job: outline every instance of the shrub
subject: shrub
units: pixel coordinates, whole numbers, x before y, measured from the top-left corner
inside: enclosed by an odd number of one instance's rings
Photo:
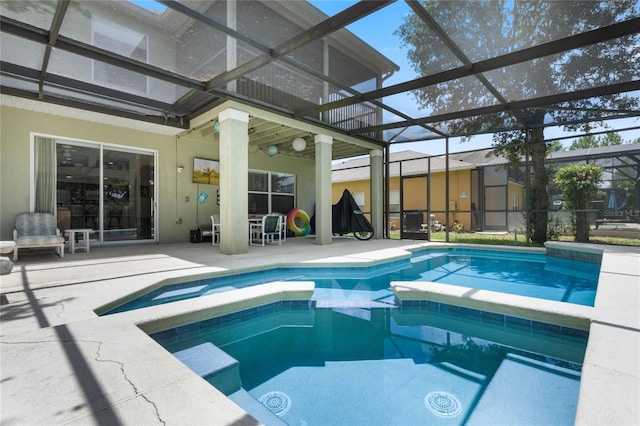
[[[592,200],[597,195],[598,189],[598,185],[602,179],[602,168],[596,166],[584,164],[575,164],[564,167],[557,172],[554,178],[554,182],[562,191],[570,207],[575,210],[575,224],[576,228],[575,237],[575,241],[585,242],[589,241],[589,227],[587,213],[588,202]]]

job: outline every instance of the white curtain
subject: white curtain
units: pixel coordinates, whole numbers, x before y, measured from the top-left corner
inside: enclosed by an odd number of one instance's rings
[[[48,213],[55,214],[56,206],[56,145],[54,139],[42,137],[36,137],[34,149],[35,153],[34,160],[35,158],[35,212]]]

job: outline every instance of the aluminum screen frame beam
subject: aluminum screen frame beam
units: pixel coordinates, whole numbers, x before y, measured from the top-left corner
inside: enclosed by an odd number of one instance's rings
[[[474,63],[470,66],[463,66],[380,89],[373,90],[360,95],[328,103],[312,108],[296,111],[295,117],[316,115],[326,111],[401,93],[498,69],[532,60],[542,57],[560,53],[614,39],[640,33],[640,17],[625,21],[575,35],[534,46],[510,53]]]
[[[216,89],[287,54],[309,42],[326,36],[396,1],[397,0],[362,0],[346,9],[290,39],[273,48],[269,54],[266,53],[251,60],[210,80],[206,85],[205,91],[211,91]]]
[[[562,102],[581,100],[599,96],[603,96],[640,90],[640,80],[634,80],[634,81],[598,87],[565,93],[533,98],[521,101],[516,101],[503,105],[500,104],[457,112],[448,113],[437,115],[401,122],[390,123],[385,125],[373,126],[350,131],[349,134],[353,136],[362,133],[369,133],[409,126],[425,124],[475,116],[479,116],[522,109],[548,106]],[[537,127],[528,125],[527,127]]]

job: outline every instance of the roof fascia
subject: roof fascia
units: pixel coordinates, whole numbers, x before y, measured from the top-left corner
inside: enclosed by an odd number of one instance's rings
[[[113,116],[136,121],[160,125],[170,128],[177,128],[182,129],[189,126],[189,121],[180,117],[170,121],[166,116],[162,115],[153,116],[134,113],[114,108],[81,102],[49,95],[42,97],[35,93],[13,88],[4,87],[0,87],[0,94],[7,95],[43,103],[48,103],[83,111],[89,111],[94,113],[98,113],[113,117]],[[132,126],[122,126],[126,128]],[[154,132],[158,134],[164,132]]]

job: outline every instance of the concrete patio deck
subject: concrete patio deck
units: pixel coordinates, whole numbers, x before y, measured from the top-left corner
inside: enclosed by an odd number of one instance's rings
[[[219,253],[219,247],[206,244],[137,245],[113,247],[93,247],[90,253],[79,252],[59,258],[52,252],[22,253],[11,274],[0,277],[0,288],[7,301],[0,309],[1,425],[52,424],[177,424],[252,425],[258,422],[156,344],[136,324],[169,315],[186,314],[190,311],[243,302],[247,294],[220,294],[208,301],[187,301],[99,318],[94,311],[128,294],[145,289],[161,280],[233,270],[296,262],[350,263],[367,262],[403,255],[405,248],[430,245],[411,241],[335,239],[332,245],[317,246],[311,238],[291,238],[281,246],[251,247],[246,255],[227,256]],[[576,424],[640,425],[640,248],[597,246],[604,249],[599,288],[591,323],[590,336],[583,369]]]

